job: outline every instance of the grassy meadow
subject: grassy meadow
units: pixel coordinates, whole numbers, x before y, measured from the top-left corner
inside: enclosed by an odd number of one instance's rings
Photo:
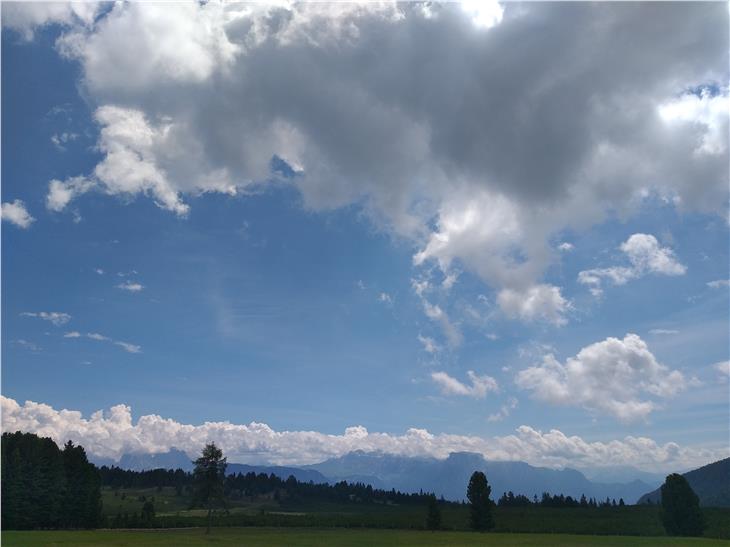
[[[514,534],[458,532],[437,532],[398,530],[287,528],[216,528],[208,537],[201,528],[181,530],[162,530],[132,531],[122,530],[2,532],[2,543],[4,547],[87,546],[192,546],[207,545],[224,546],[244,545],[251,547],[300,546],[304,547],[325,546],[349,547],[382,546],[478,546],[564,546],[568,547],[599,546],[612,547],[687,546],[708,547],[729,545],[728,541],[708,538],[685,538],[577,535],[553,534]]]
[[[362,528],[416,530],[423,529],[425,524],[426,508],[419,505],[391,505],[368,503],[339,503],[287,500],[279,501],[271,500],[253,502],[233,501],[229,503],[228,513],[215,517],[216,526],[294,528]],[[531,533],[643,536],[657,537],[665,534],[660,518],[658,506],[634,506],[599,508],[555,508],[534,507],[495,507],[496,533]],[[145,500],[153,500],[156,511],[155,527],[175,528],[205,525],[205,511],[198,509],[188,509],[188,499],[184,496],[177,496],[173,488],[151,489],[123,489],[116,492],[104,487],[102,494],[104,514],[110,524],[118,515],[139,513]],[[705,537],[730,539],[730,509],[705,508],[704,512],[707,523]],[[442,525],[446,531],[468,531],[468,506],[456,504],[441,505]]]

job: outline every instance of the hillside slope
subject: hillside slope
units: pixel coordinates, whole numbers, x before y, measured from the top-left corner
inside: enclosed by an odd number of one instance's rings
[[[701,506],[712,507],[730,507],[730,457],[710,464],[683,474],[694,491],[699,496]],[[661,502],[661,490],[659,488],[642,496],[639,501],[640,504],[651,503],[656,504]]]

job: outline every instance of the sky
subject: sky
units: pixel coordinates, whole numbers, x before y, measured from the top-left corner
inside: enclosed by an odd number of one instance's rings
[[[729,455],[730,393],[728,103],[728,7],[722,3],[495,3],[209,3],[2,3],[2,426],[82,443],[92,455],[117,460],[125,452],[163,452],[175,446],[193,454],[212,439],[236,462],[305,464],[359,449],[439,458],[460,450],[555,467],[633,466],[652,471],[686,470]]]

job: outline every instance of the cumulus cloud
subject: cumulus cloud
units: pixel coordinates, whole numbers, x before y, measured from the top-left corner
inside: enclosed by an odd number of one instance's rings
[[[0,216],[3,220],[15,225],[20,228],[24,229],[29,228],[31,224],[35,221],[35,218],[31,216],[22,200],[17,199],[12,202],[6,202],[1,204],[0,209]]]
[[[603,280],[609,280],[615,285],[622,285],[630,280],[639,278],[648,274],[656,274],[672,276],[684,275],[687,268],[678,261],[672,249],[668,247],[662,247],[653,235],[638,233],[632,235],[620,246],[620,250],[624,253],[630,262],[630,266],[617,266],[580,271],[577,279],[580,283],[588,286],[592,294],[599,296],[603,291],[601,286]]]
[[[664,398],[670,397],[687,387],[687,382],[681,372],[669,370],[666,366],[658,362],[644,341],[637,334],[627,334],[622,340],[611,337],[583,348],[562,365],[552,354],[545,355],[541,363],[523,370],[516,375],[515,381],[520,388],[531,391],[534,398],[551,404],[569,406],[580,406],[592,412],[610,415],[625,423],[646,417],[658,407],[654,401],[646,398],[650,396]]]
[[[186,424],[156,415],[141,416],[135,423],[130,406],[119,404],[104,412],[100,410],[87,417],[75,410],[57,410],[46,404],[27,401],[22,405],[7,397],[0,396],[2,407],[2,430],[10,432],[19,430],[53,438],[59,445],[69,440],[83,445],[91,455],[117,460],[125,453],[161,453],[174,447],[195,455],[208,442],[215,442],[233,462],[267,463],[283,465],[304,465],[343,455],[354,450],[377,451],[406,456],[426,456],[445,458],[450,452],[465,451],[480,453],[490,460],[521,460],[536,465],[555,467],[568,466],[589,467],[622,464],[653,471],[696,467],[728,456],[727,448],[682,447],[673,442],[659,444],[650,438],[630,436],[605,442],[588,442],[577,436],[569,436],[556,429],[544,432],[522,424],[512,435],[491,438],[445,434],[433,434],[425,430],[413,428],[400,435],[372,432],[361,426],[348,427],[342,435],[326,434],[314,431],[277,431],[262,423],[236,424],[228,422],[208,422],[198,425]]]
[[[716,289],[730,287],[730,280],[728,279],[720,279],[712,281],[706,283],[709,288]]]
[[[378,225],[414,242],[416,265],[434,261],[444,268],[456,261],[496,290],[523,294],[541,284],[544,271],[556,258],[548,241],[563,230],[585,228],[615,212],[630,214],[644,196],[658,194],[682,209],[724,214],[727,202],[727,116],[721,115],[729,91],[712,83],[728,81],[727,10],[722,4],[678,3],[668,6],[640,3],[497,4],[319,3],[244,4],[190,2],[167,6],[133,2],[114,4],[94,21],[64,6],[58,14],[5,15],[2,23],[13,27],[57,21],[69,26],[57,45],[59,52],[81,65],[84,89],[95,104],[102,160],[85,178],[91,186],[58,181],[49,191],[49,207],[59,209],[91,188],[112,195],[150,197],[163,209],[184,217],[200,192],[244,193],[254,186],[282,176],[270,166],[273,156],[285,160],[295,175],[285,179],[300,190],[305,206],[316,211],[358,202]],[[534,315],[556,323],[556,312]],[[651,28],[637,22],[656,21]]]
[[[120,284],[116,285],[116,288],[129,292],[139,292],[143,290],[144,286],[137,282],[132,281],[128,280]]]
[[[485,398],[488,392],[496,392],[499,388],[496,380],[488,375],[479,376],[475,372],[470,370],[466,373],[469,379],[470,385],[465,384],[443,372],[435,372],[431,374],[431,378],[440,388],[444,395],[449,395],[464,396],[476,398]]]
[[[43,320],[51,322],[55,326],[60,326],[66,323],[71,320],[71,315],[61,312],[48,312],[43,311],[39,312],[23,312],[19,315],[27,317],[39,318]]]

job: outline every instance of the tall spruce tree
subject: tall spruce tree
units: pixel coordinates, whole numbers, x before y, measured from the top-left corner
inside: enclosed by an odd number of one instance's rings
[[[426,523],[426,528],[429,530],[440,530],[442,523],[440,507],[439,506],[435,495],[431,494],[428,498],[427,514]]]
[[[492,511],[493,503],[490,498],[491,488],[484,473],[476,470],[472,475],[469,482],[467,490],[467,498],[470,503],[470,522],[472,529],[479,531],[486,531],[494,528],[494,521]]]
[[[698,536],[702,535],[705,525],[704,517],[699,506],[699,499],[685,478],[677,473],[667,476],[665,482],[661,487],[661,508],[662,521],[666,530],[669,535],[686,536]]]
[[[208,509],[206,533],[210,533],[213,511],[216,507],[225,507],[224,491],[225,471],[228,464],[222,452],[213,442],[205,446],[200,457],[195,460],[194,479],[194,503]]]

